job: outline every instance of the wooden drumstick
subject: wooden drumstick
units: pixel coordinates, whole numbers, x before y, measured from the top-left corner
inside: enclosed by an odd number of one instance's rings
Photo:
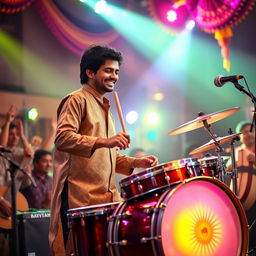
[[[123,132],[126,133],[127,133],[126,130],[126,129],[125,125],[122,111],[118,96],[117,92],[115,91],[114,90],[115,101],[118,112],[119,117]]]

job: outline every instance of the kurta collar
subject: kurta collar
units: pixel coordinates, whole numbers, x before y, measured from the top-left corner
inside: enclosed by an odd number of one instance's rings
[[[82,89],[89,92],[90,93],[102,104],[106,106],[109,106],[109,100],[100,94],[93,88],[87,84],[84,84]]]

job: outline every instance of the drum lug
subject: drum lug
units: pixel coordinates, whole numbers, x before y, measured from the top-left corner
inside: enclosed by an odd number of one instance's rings
[[[121,192],[121,196],[122,198],[126,198],[127,194],[126,192],[122,190]]]
[[[115,215],[113,215],[108,217],[108,221],[112,221],[114,219],[119,219],[124,218],[124,219],[132,216],[132,213],[129,211],[127,211],[121,214]]]
[[[170,178],[165,171],[165,179],[168,185],[169,183],[170,185]]]
[[[146,208],[145,210],[144,208],[144,213],[148,215],[152,213],[154,210],[153,208]]]
[[[143,187],[140,183],[138,186],[138,189],[141,194],[143,191]]]
[[[160,240],[161,238],[160,234],[159,236],[151,237],[143,237],[140,239],[141,243],[147,243],[149,241],[156,240]]]
[[[123,246],[127,245],[127,240],[122,240],[118,242],[108,242],[106,243],[107,247],[110,245],[119,245]]]
[[[190,178],[191,176],[191,174],[189,170],[186,170],[185,174],[187,178]]]
[[[156,208],[146,208],[145,210],[144,208],[144,213],[148,215],[152,213],[153,212],[154,213],[158,211],[160,209]]]
[[[165,209],[167,205],[168,204],[162,203],[161,203],[159,207],[159,209]]]

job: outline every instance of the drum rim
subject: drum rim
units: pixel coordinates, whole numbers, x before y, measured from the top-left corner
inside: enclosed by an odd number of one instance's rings
[[[199,162],[203,161],[212,160],[218,160],[218,157],[216,156],[210,156],[208,157],[199,158],[198,160]],[[221,159],[223,160],[222,156]]]
[[[120,204],[120,202],[113,202],[109,203],[103,204],[92,205],[81,207],[69,209],[67,212],[67,217],[73,218],[77,218],[89,216],[103,215],[104,214],[109,210],[114,209],[116,209],[112,207]],[[86,209],[87,211],[82,211]]]
[[[120,256],[119,246],[118,241],[119,243],[118,234],[117,230],[118,231],[120,224],[120,219],[122,216],[122,212],[128,204],[129,203],[127,199],[126,201],[120,202],[120,203],[114,210],[111,216],[108,221],[107,239],[107,243],[108,251],[111,256],[117,255]]]

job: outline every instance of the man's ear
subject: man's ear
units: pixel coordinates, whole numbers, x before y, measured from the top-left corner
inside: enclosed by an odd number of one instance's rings
[[[90,70],[91,69],[86,69],[86,72],[85,70],[87,77],[88,75],[88,78],[92,79],[94,76],[95,75],[94,71]]]

